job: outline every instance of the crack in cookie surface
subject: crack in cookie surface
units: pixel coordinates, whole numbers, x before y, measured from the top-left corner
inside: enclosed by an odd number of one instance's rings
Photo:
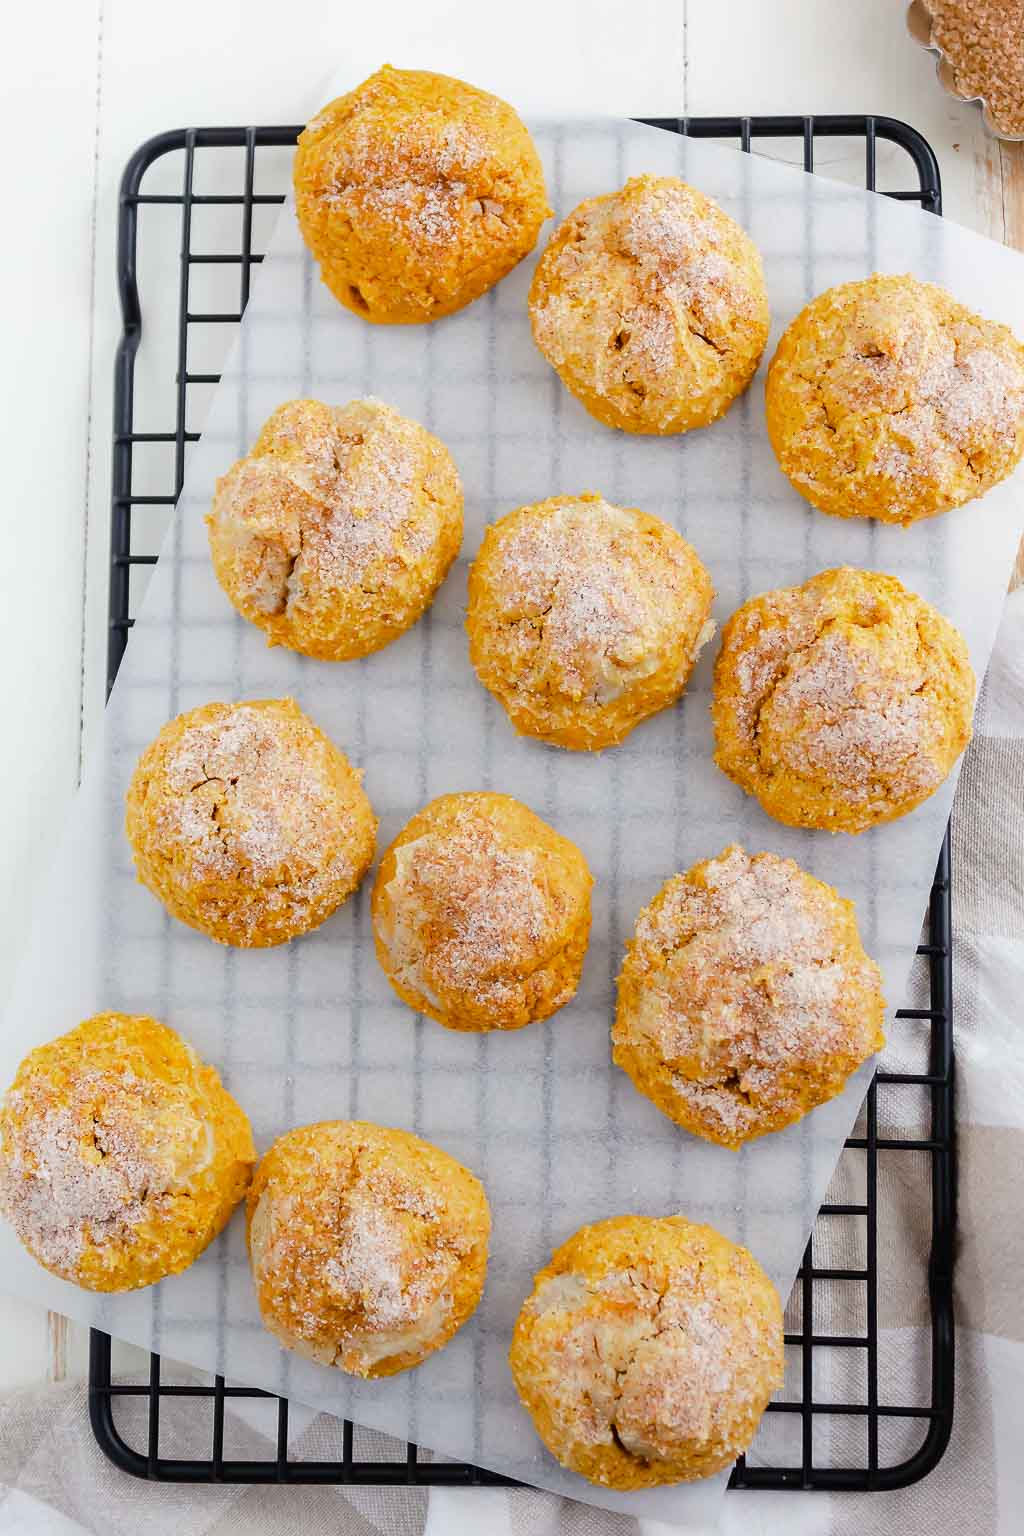
[[[802,495],[823,511],[843,516],[864,516],[904,524],[953,508],[987,491],[1010,473],[1024,452],[1024,348],[1007,328],[973,314],[942,289],[909,276],[877,276],[830,289],[805,307],[784,334],[767,373],[766,400],[768,432],[782,469]]]
[[[722,413],[751,380],[768,334],[768,309],[758,252],[743,230],[709,199],[675,178],[644,176],[631,179],[619,192],[583,202],[557,230],[538,265],[530,293],[531,320],[537,344],[567,386],[602,422],[631,431],[670,434],[706,424]]]
[[[641,912],[619,978],[618,1008],[612,1034],[614,1060],[662,1112],[692,1132],[731,1147],[786,1126],[840,1091],[851,1073],[882,1045],[883,1001],[879,968],[863,953],[852,905],[790,861],[768,853],[751,856],[735,845],[667,882],[652,904]]]
[[[380,648],[416,621],[429,604],[458,551],[462,533],[462,491],[458,474],[445,446],[418,424],[377,400],[364,399],[333,407],[314,400],[289,401],[272,413],[250,453],[219,480],[207,525],[217,579],[240,612],[265,631],[269,642],[328,660],[351,659]]]
[[[558,1250],[538,1277],[515,1326],[510,1360],[517,1388],[544,1442],[560,1461],[593,1481],[620,1488],[651,1486],[711,1475],[748,1444],[769,1395],[781,1377],[781,1315],[776,1293],[752,1257],[711,1230],[682,1219],[626,1216],[586,1226]]]
[[[819,575],[801,586],[751,598],[727,623],[716,668],[713,710],[717,764],[776,817],[790,824],[856,832],[910,810],[940,786],[969,739],[975,680],[961,635],[934,609],[891,577],[842,567]]]

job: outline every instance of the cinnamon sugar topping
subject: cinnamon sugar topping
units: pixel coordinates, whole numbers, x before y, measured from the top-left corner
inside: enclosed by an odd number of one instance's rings
[[[516,685],[527,690],[551,690],[570,699],[605,705],[660,666],[664,652],[676,641],[682,620],[691,615],[698,628],[697,592],[688,593],[688,579],[693,579],[684,547],[668,538],[655,543],[641,516],[597,499],[553,506],[544,518],[524,518],[500,540],[489,577],[501,605],[492,622],[509,627],[504,642],[514,653]],[[682,659],[686,674],[706,636],[702,633]]]
[[[554,1342],[562,1411],[572,1411],[574,1438],[588,1445],[617,1444],[629,1454],[647,1460],[670,1459],[683,1443],[723,1439],[725,1449],[746,1411],[762,1393],[761,1373],[765,1354],[777,1347],[766,1320],[759,1313],[735,1314],[724,1305],[698,1263],[657,1274],[641,1262],[631,1269],[613,1271],[596,1280],[581,1274],[561,1274],[543,1282],[526,1307],[535,1313],[559,1312],[561,1329]]]
[[[7,1123],[12,1145],[0,1171],[0,1207],[24,1244],[47,1267],[72,1280],[85,1246],[130,1240],[131,1229],[160,1210],[174,1174],[174,1161],[169,1143],[162,1154],[155,1089],[127,1070],[119,1074],[82,1072],[72,1084],[70,1102],[57,1106],[50,1082],[33,1082],[9,1093]]]
[[[163,901],[173,915],[224,943],[251,948],[282,943],[320,923],[348,897],[372,860],[377,822],[355,772],[341,751],[320,732],[290,698],[200,706],[167,723],[138,762],[127,795],[126,825],[140,879]]]
[[[403,1212],[412,1212],[426,1222],[438,1220],[440,1206],[417,1190],[398,1188],[393,1180],[384,1184],[372,1178],[359,1180],[348,1192],[336,1249],[324,1266],[329,1289],[350,1305],[357,1301],[364,1314],[364,1325],[374,1331],[417,1323],[433,1305],[458,1267],[458,1253],[441,1245],[428,1246],[410,1269],[408,1232],[403,1224]]]
[[[305,753],[283,730],[276,716],[244,706],[236,706],[218,719],[190,724],[167,764],[167,782],[173,796],[164,803],[165,832],[188,849],[194,879],[232,878],[247,870],[257,881],[271,880],[286,864],[300,876],[321,870],[336,834],[336,808],[332,805],[322,753]]]
[[[676,876],[640,916],[622,974],[631,1002],[621,1004],[613,1036],[618,1053],[634,1051],[660,1064],[668,1072],[672,1091],[727,1139],[739,1140],[770,1119],[794,1119],[808,1106],[799,1095],[844,1066],[846,1071],[878,1047],[871,998],[878,998],[879,972],[860,947],[856,932],[831,890],[806,876],[793,861],[764,853],[753,858],[735,845],[687,876]]]
[[[990,441],[1013,444],[1024,407],[1024,371],[1004,355],[988,347],[958,348],[951,337],[944,336],[915,384],[910,385],[911,400],[906,404],[901,391],[884,382],[885,374],[899,374],[900,358],[873,358],[871,374],[859,389],[849,392],[849,409],[872,409],[892,390],[900,403],[886,419],[890,431],[881,436],[872,456],[870,468],[899,482],[912,481],[915,476],[937,477],[952,450],[971,466],[971,460]],[[872,388],[872,375],[878,384]]]
[[[371,121],[356,123],[332,184],[323,194],[323,201],[332,208],[348,212],[354,222],[372,217],[392,226],[397,237],[435,246],[455,243],[467,219],[480,215],[482,198],[492,199],[493,175],[487,167],[491,151],[483,136],[466,122],[447,121],[439,133],[425,132],[421,120],[399,130],[387,143],[381,139],[378,125]]]
[[[519,990],[521,966],[531,951],[542,945],[554,910],[542,882],[536,853],[528,847],[505,847],[486,818],[466,813],[446,835],[427,834],[397,850],[396,890],[390,892],[396,915],[390,962],[404,979],[430,998],[443,991],[467,996],[479,1003],[498,1004]]]
[[[770,733],[771,748],[789,769],[811,777],[823,777],[850,801],[868,800],[880,783],[898,784],[900,795],[919,796],[934,790],[944,777],[940,764],[921,749],[934,715],[930,701],[919,690],[925,682],[923,670],[893,674],[879,667],[876,657],[851,635],[825,630],[810,648],[795,658],[759,711],[762,740]]]
[[[540,651],[535,662],[554,661],[560,671],[564,690],[577,697],[594,696],[604,703],[621,691],[630,671],[652,651],[657,614],[653,593],[636,583],[637,566],[630,556],[630,540],[641,537],[636,517],[603,501],[577,509],[568,504],[542,521],[523,521],[501,545],[495,578],[504,591],[506,613],[520,621],[524,646]]]
[[[725,217],[715,204],[697,196],[685,184],[651,185],[645,187],[642,198],[629,208],[620,237],[622,249],[635,259],[640,281],[664,292],[674,307],[679,306],[691,315],[690,329],[699,336],[710,319],[724,325],[730,315],[755,313],[753,296],[726,253],[724,238]]]

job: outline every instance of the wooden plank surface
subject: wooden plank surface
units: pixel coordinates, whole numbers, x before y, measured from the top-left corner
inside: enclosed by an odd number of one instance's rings
[[[986,233],[1008,245],[1024,252],[1024,143],[991,143],[984,159],[983,176],[987,194],[983,204],[988,225]],[[1024,585],[1024,539],[1023,537],[1010,583],[1010,591]],[[1022,507],[1022,526],[1024,526],[1024,507]]]

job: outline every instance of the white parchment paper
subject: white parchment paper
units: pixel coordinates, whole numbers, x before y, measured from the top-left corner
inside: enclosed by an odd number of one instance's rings
[[[624,745],[595,759],[520,740],[471,672],[462,625],[467,565],[489,520],[526,501],[589,489],[667,518],[691,540],[713,573],[719,625],[748,596],[844,562],[891,572],[942,609],[964,632],[979,675],[986,664],[1020,525],[1018,479],[969,507],[907,531],[828,517],[809,509],[778,472],[765,435],[761,379],[718,425],[677,439],[632,438],[597,425],[568,395],[532,345],[525,304],[532,259],[466,312],[428,327],[372,327],[343,311],[320,285],[286,206],[209,418],[106,716],[105,740],[90,765],[40,907],[0,1044],[0,1075],[7,1082],[25,1051],[101,1008],[152,1013],[181,1031],[220,1071],[251,1117],[260,1150],[285,1128],[322,1118],[363,1117],[417,1131],[467,1163],[485,1181],[495,1222],[486,1292],[477,1314],[447,1348],[413,1373],[363,1384],[285,1353],[261,1328],[249,1284],[242,1215],[189,1272],[136,1295],[99,1299],[45,1275],[4,1227],[0,1234],[3,1281],[10,1290],[172,1357],[298,1398],[437,1450],[594,1503],[684,1523],[709,1520],[725,1481],[626,1495],[596,1489],[553,1463],[517,1403],[505,1359],[512,1322],[535,1271],[579,1224],[618,1212],[686,1212],[750,1246],[786,1295],[823,1192],[870,1076],[865,1067],[842,1097],[796,1126],[734,1154],[678,1132],[609,1063],[614,978],[636,913],[668,876],[734,841],[791,855],[856,901],[865,944],[882,965],[891,1008],[901,1004],[954,785],[952,781],[910,817],[855,838],[783,829],[713,768],[709,704],[712,644],[680,705],[639,728]],[[122,828],[123,795],[137,755],[170,716],[204,702],[292,694],[358,764],[381,821],[381,848],[428,798],[453,789],[496,788],[519,797],[582,847],[596,876],[592,938],[578,998],[552,1019],[507,1036],[467,1037],[416,1016],[395,998],[373,958],[368,909],[369,883],[320,930],[283,948],[253,953],[224,949],[174,922],[135,880]],[[212,576],[203,521],[215,477],[248,448],[267,414],[284,399],[309,394],[338,403],[370,392],[423,422],[449,444],[465,482],[464,553],[425,620],[384,652],[357,663],[329,665],[266,648],[261,634],[236,616]],[[828,285],[878,270],[917,272],[1024,334],[1024,276],[1020,257],[915,210],[762,160],[635,124],[534,125],[557,214],[639,172],[681,175],[713,196],[748,229],[763,252],[776,336],[803,304]]]

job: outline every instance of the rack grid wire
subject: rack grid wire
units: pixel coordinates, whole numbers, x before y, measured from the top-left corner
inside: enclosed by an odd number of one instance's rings
[[[729,1480],[732,1488],[874,1491],[908,1486],[932,1471],[948,1445],[953,1419],[954,1328],[952,1288],[956,1217],[951,966],[950,846],[947,829],[931,893],[925,942],[918,949],[928,968],[929,1007],[898,1010],[896,1019],[924,1023],[930,1035],[926,1073],[877,1072],[867,1093],[862,1134],[845,1143],[865,1157],[864,1203],[822,1205],[818,1221],[863,1223],[864,1267],[840,1269],[817,1265],[812,1232],[794,1285],[800,1296],[800,1329],[785,1335],[786,1344],[801,1351],[798,1400],[772,1402],[768,1411],[801,1416],[801,1454],[799,1466],[750,1466],[740,1457]],[[300,127],[187,128],[164,133],[142,144],[128,163],[121,183],[117,240],[117,275],[124,325],[115,365],[107,692],[113,685],[134,619],[133,569],[156,564],[157,554],[139,552],[141,522],[161,507],[165,518],[181,493],[189,450],[200,434],[188,427],[190,390],[219,383],[219,373],[190,369],[190,341],[200,327],[238,325],[248,302],[253,267],[264,259],[254,247],[254,210],[284,203],[284,193],[255,190],[260,152],[291,147]],[[302,1460],[289,1454],[289,1402],[263,1390],[229,1385],[218,1375],[210,1386],[163,1383],[159,1356],[151,1355],[148,1380],[114,1382],[110,1336],[93,1329],[90,1342],[89,1404],[92,1429],[103,1452],[126,1473],[161,1482],[487,1486],[510,1484],[497,1473],[419,1453],[411,1442],[401,1460],[371,1461],[356,1458],[353,1423],[343,1421],[339,1460]],[[930,1358],[928,1401],[892,1405],[880,1363],[878,1217],[880,1156],[929,1160],[932,1236],[926,1272]],[[643,118],[651,127],[734,144],[750,154],[759,139],[790,141],[806,171],[814,171],[816,143],[823,138],[863,141],[865,186],[876,190],[879,141],[899,147],[910,161],[918,185],[884,193],[941,215],[941,186],[936,157],[925,139],[908,124],[878,116]],[[174,375],[174,426],[166,431],[135,431],[136,365],[144,324],[139,290],[140,208],[164,204],[179,212],[180,242]],[[224,1455],[225,1407],[230,1399],[265,1399],[276,1404],[276,1453],[263,1460],[235,1460]],[[160,1404],[171,1398],[213,1402],[210,1455],[195,1460],[160,1456]],[[867,1364],[865,1401],[820,1400],[815,1391],[815,1350],[862,1351]],[[928,1095],[930,1132],[925,1138],[899,1139],[879,1135],[878,1095],[909,1084]],[[866,1426],[864,1465],[823,1465],[816,1454],[815,1423],[821,1416],[853,1416]],[[864,1287],[864,1334],[823,1334],[815,1331],[816,1296],[838,1282]],[[195,311],[190,302],[193,272],[203,266],[238,267],[237,310]],[[205,150],[243,150],[243,189],[234,194],[196,192],[196,165]],[[240,209],[240,249],[196,250],[193,213],[209,205]],[[919,1422],[924,1434],[915,1452],[894,1467],[880,1464],[879,1423],[888,1417]],[[174,471],[168,489],[158,493],[136,491],[137,446],[162,444]],[[115,1402],[129,1396],[147,1403],[145,1448],[130,1445],[115,1420]],[[181,190],[146,192],[142,184],[153,166],[172,153],[184,157]]]

